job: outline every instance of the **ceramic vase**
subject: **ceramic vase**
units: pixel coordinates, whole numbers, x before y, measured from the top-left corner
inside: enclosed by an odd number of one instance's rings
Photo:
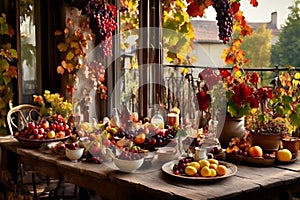
[[[219,140],[220,143],[222,148],[224,148],[228,147],[230,140],[234,137],[243,137],[243,136],[245,132],[244,121],[245,123],[244,117],[234,117],[226,116],[223,128],[220,135]]]

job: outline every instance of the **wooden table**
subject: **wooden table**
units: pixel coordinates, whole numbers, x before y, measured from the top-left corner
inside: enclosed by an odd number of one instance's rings
[[[154,170],[142,173],[124,173],[109,167],[104,164],[96,164],[81,162],[73,163],[66,159],[64,155],[50,154],[46,154],[38,150],[22,148],[19,143],[13,139],[0,139],[1,155],[1,169],[5,169],[8,165],[12,154],[15,155],[19,162],[26,164],[42,174],[55,178],[65,179],[64,180],[89,189],[94,190],[101,196],[108,199],[289,199],[291,194],[300,191],[300,158],[294,164],[271,166],[273,167],[254,167],[238,165],[238,171],[234,176],[215,182],[209,182],[189,181],[176,178],[164,173],[161,169]]]

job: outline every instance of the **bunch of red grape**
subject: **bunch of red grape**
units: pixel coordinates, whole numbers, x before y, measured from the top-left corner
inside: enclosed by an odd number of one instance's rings
[[[232,34],[233,28],[233,17],[231,12],[230,11],[230,1],[228,0],[213,0],[213,6],[217,13],[217,15],[216,19],[218,22],[217,24],[219,28],[219,39],[223,41],[224,45],[225,44],[230,40]]]
[[[116,23],[115,19],[116,15],[116,10],[114,6],[112,5],[106,4],[105,1],[99,0],[65,0],[66,3],[68,3],[72,6],[77,8],[82,11],[82,14],[87,16],[88,17],[90,21],[89,25],[97,40],[96,42],[99,43],[99,46],[104,55],[111,55],[112,53],[111,47],[112,45],[112,33],[116,28]]]

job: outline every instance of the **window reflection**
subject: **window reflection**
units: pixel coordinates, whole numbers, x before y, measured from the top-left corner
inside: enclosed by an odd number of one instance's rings
[[[36,27],[34,23],[34,5],[33,0],[20,0],[20,25],[21,47],[21,60],[22,72],[22,76],[23,84],[22,82],[23,95],[29,95],[31,98],[31,95],[37,93],[37,80],[36,57]]]

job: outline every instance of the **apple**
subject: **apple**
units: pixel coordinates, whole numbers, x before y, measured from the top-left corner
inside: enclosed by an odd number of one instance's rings
[[[44,134],[45,130],[45,129],[41,127],[42,128],[37,129],[39,130],[39,134]]]
[[[33,134],[36,135],[39,133],[39,130],[36,128],[33,129]]]
[[[71,135],[72,134],[72,130],[70,129],[66,129],[65,132],[66,135]]]
[[[33,130],[35,127],[36,129],[36,126],[34,122],[29,122],[28,125],[28,129]]]
[[[50,128],[52,130],[56,130],[57,126],[55,123],[51,123]]]
[[[57,126],[57,130],[60,131],[64,131],[65,129],[63,124],[58,124]]]
[[[56,137],[58,138],[62,138],[65,137],[65,131],[60,131],[58,132]]]
[[[146,136],[145,133],[139,133],[134,139],[134,143],[139,144],[143,144],[145,141]]]
[[[252,157],[262,157],[263,155],[263,151],[261,147],[259,146],[253,146],[251,147],[250,147],[248,151],[249,151],[249,155]]]
[[[42,128],[45,129],[45,130],[49,128],[49,122],[46,120],[44,120],[41,125]]]
[[[290,150],[288,149],[280,149],[279,151],[278,149],[276,156],[279,161],[283,162],[287,162],[291,160],[292,158],[292,154]]]
[[[35,139],[35,135],[31,135],[30,134],[29,139]]]
[[[39,134],[37,134],[36,137],[38,139],[42,139],[43,137],[43,135]]]
[[[48,132],[46,136],[50,139],[56,138],[55,137],[56,135],[55,131],[52,130]],[[45,136],[45,135],[44,134],[44,136]]]

